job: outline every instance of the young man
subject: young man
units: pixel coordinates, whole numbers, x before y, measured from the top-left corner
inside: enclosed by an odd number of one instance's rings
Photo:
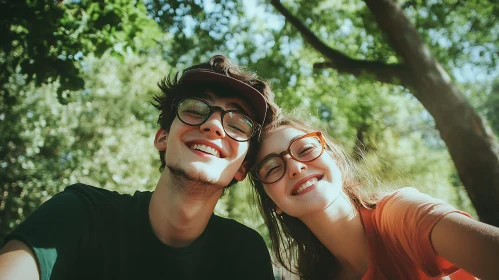
[[[214,56],[209,62],[186,69],[182,74],[161,82],[162,95],[155,97],[156,106],[160,111],[158,122],[161,127],[156,134],[154,144],[160,153],[162,174],[154,192],[136,192],[133,197],[81,184],[71,186],[45,203],[10,234],[0,254],[0,279],[270,279],[274,279],[269,254],[262,238],[257,232],[234,221],[213,215],[213,210],[224,189],[245,178],[247,170],[252,163],[253,148],[259,135],[259,127],[273,119],[277,111],[273,101],[273,95],[268,85],[253,74],[244,73],[223,56]]]

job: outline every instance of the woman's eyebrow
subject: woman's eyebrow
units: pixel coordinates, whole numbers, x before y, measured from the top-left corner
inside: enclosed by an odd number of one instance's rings
[[[283,150],[283,151],[279,153],[277,153],[273,152],[268,154],[261,159],[267,159],[271,157],[280,157],[280,153],[281,155],[283,152],[287,152],[287,149]],[[289,140],[288,149],[289,147],[289,145],[294,141],[299,138],[303,136],[304,135],[298,135]]]
[[[263,161],[264,160],[268,159],[272,157],[279,157],[279,154],[275,153],[271,153],[267,154],[259,160],[257,158],[257,161],[255,162],[259,163]]]
[[[277,153],[272,152],[274,153],[270,153],[265,156],[264,159],[276,156],[278,157],[280,155]]]
[[[273,152],[268,154],[264,157],[263,158],[262,160],[268,158],[272,156],[279,156],[280,154],[281,153],[277,153]],[[290,140],[288,144],[288,149],[289,147],[289,145],[294,141],[299,138],[303,136],[304,135],[298,135],[296,136],[291,139]],[[286,149],[284,150],[282,151],[284,152],[288,150]]]
[[[303,136],[304,135],[298,135],[294,137],[289,141],[288,147],[293,141],[294,141],[299,138]]]

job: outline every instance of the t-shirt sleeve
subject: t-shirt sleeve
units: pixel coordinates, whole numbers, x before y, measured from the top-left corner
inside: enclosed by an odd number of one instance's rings
[[[471,217],[470,215],[464,212],[460,211],[443,201],[424,194],[413,188],[403,188],[386,197],[379,203],[373,216],[373,224],[377,230],[385,245],[391,247],[390,250],[398,257],[408,259],[412,263],[418,264],[421,270],[431,277],[441,277],[455,272],[458,268],[451,263],[436,254],[431,243],[431,232],[436,223],[443,217],[449,213],[456,212]]]
[[[32,249],[36,257],[40,270],[40,279],[44,280],[57,278],[66,274],[75,264],[82,238],[88,230],[89,218],[86,204],[84,200],[77,192],[69,190],[65,190],[44,203],[36,210],[24,221],[6,238],[5,243],[13,239],[22,241]]]

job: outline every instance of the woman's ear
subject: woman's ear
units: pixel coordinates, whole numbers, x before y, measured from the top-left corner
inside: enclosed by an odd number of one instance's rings
[[[275,213],[280,216],[281,214],[282,216],[283,212],[270,198],[270,197],[267,196],[264,204],[267,204],[267,207],[271,209],[271,211]]]
[[[154,146],[156,147],[158,151],[165,151],[167,148],[167,142],[168,134],[164,129],[160,128],[157,132],[155,136],[154,142]]]

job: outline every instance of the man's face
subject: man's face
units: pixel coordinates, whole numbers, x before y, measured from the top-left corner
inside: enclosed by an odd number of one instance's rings
[[[168,134],[161,129],[156,136],[156,147],[160,150],[164,149],[167,168],[172,172],[180,172],[185,177],[192,181],[208,185],[214,185],[222,188],[226,186],[231,182],[233,178],[240,180],[244,179],[246,172],[243,162],[249,147],[249,141],[245,142],[239,142],[227,136],[223,128],[220,111],[215,111],[203,124],[196,126],[189,126],[175,117]],[[211,91],[207,90],[198,97],[204,100],[212,106],[218,106],[226,110],[237,110],[242,111],[251,118],[254,119],[254,113],[250,105],[242,99],[237,97],[218,97]],[[161,133],[165,134],[161,139]]]

